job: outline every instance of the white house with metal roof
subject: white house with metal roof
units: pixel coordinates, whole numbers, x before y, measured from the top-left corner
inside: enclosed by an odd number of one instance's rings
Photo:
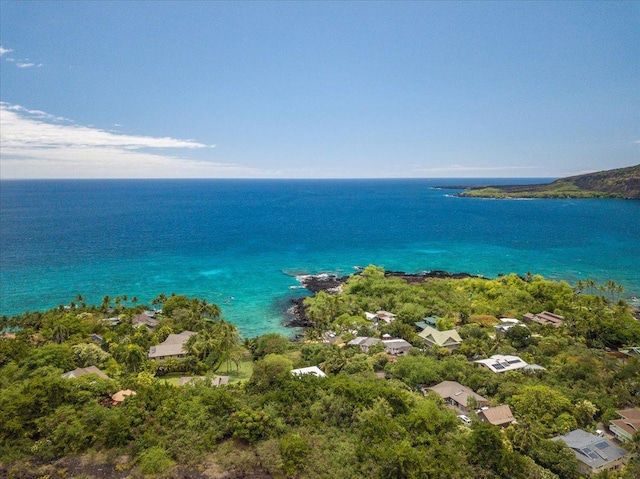
[[[522,369],[532,371],[544,370],[544,367],[534,364],[530,365],[517,356],[507,355],[494,355],[487,359],[477,360],[473,361],[495,373],[502,373]]]
[[[318,377],[326,377],[326,374],[317,366],[312,366],[308,367],[293,369],[291,372],[292,375],[297,376],[310,375],[308,374],[314,375]]]

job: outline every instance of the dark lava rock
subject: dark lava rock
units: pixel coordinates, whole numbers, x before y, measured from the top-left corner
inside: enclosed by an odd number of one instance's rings
[[[306,312],[306,308],[303,303],[305,298],[294,298],[290,299],[291,307],[287,311],[285,323],[284,323],[286,327],[310,327],[314,325],[309,319]]]
[[[431,270],[417,273],[408,273],[400,271],[385,271],[385,277],[398,277],[410,283],[417,283],[424,282],[427,278],[448,279],[480,278],[482,277],[463,272],[459,273],[452,273],[441,270]]]
[[[304,288],[314,293],[322,291],[327,291],[338,287],[344,283],[348,278],[348,276],[340,276],[333,274],[320,274],[316,275],[310,275],[301,277],[301,283]]]

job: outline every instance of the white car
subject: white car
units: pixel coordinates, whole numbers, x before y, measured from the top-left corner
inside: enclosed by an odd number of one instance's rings
[[[457,415],[458,419],[466,425],[471,425],[471,420],[468,416],[464,415]]]

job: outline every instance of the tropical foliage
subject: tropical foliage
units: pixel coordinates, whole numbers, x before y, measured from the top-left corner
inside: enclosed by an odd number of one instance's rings
[[[16,331],[15,337],[0,337],[0,474],[31,469],[34,460],[46,463],[65,456],[105,451],[108,457],[126,457],[139,474],[157,474],[180,466],[198,469],[212,463],[232,477],[318,478],[323,477],[376,478],[578,478],[576,457],[565,445],[548,439],[578,427],[591,431],[615,417],[615,409],[640,406],[640,360],[622,361],[610,356],[606,350],[640,343],[640,328],[614,282],[601,287],[592,282],[572,286],[533,275],[495,278],[435,279],[413,282],[386,275],[382,268],[371,266],[349,279],[339,294],[319,294],[305,301],[315,326],[306,335],[318,339],[295,342],[277,334],[242,339],[234,325],[223,320],[218,306],[196,298],[160,295],[154,304],[164,309],[154,330],[132,327],[131,318],[149,306],[137,305],[112,307],[109,297],[100,306],[80,305],[2,319],[1,329]],[[457,381],[489,399],[492,405],[509,404],[519,422],[504,429],[474,421],[470,427],[462,423],[435,393],[424,394],[425,388],[445,380]],[[413,323],[426,316],[442,317],[441,327],[456,326],[465,342],[456,353],[424,348]],[[536,376],[515,371],[499,376],[476,366],[470,359],[497,353],[516,354],[547,369]],[[566,317],[564,328],[534,325],[502,336],[494,333],[497,317],[521,318],[525,312],[553,311]],[[379,337],[386,333],[405,339],[416,346],[405,356],[390,358],[379,345],[364,353],[358,348],[344,346],[345,339],[359,335]],[[186,329],[196,333],[186,342],[186,358],[161,361],[148,360],[147,349]],[[209,375],[228,374],[232,380],[228,386],[214,387],[202,380],[177,388],[175,378],[187,375]],[[90,375],[65,380],[61,373],[86,366],[99,366],[111,379]],[[365,319],[364,311],[387,310],[398,315],[394,323],[377,325]],[[329,377],[293,376],[290,369],[318,365]],[[607,477],[631,479],[639,470],[634,460],[626,468]],[[137,392],[115,406],[110,396],[123,388]],[[101,320],[115,314],[123,320],[117,326]]]

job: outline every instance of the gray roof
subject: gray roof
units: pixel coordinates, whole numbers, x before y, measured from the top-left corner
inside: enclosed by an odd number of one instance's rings
[[[171,334],[166,338],[164,342],[158,345],[150,347],[148,355],[149,358],[161,358],[175,356],[180,356],[186,353],[183,348],[189,337],[197,333],[189,331],[184,331],[178,334]]]
[[[382,340],[383,345],[384,344],[386,352],[391,353],[395,351],[407,351],[413,347],[412,344],[403,339],[389,339],[387,340]]]
[[[90,366],[85,368],[77,368],[71,371],[67,372],[63,374],[63,378],[77,378],[89,374],[95,374],[102,378],[110,379],[105,373],[95,366]]]
[[[573,451],[578,460],[592,468],[597,468],[626,456],[629,452],[606,439],[587,432],[581,429],[578,429],[561,436],[553,437],[554,441],[561,440],[567,444]]]
[[[353,346],[371,346],[380,343],[380,339],[368,337],[356,337],[356,338],[348,342],[347,344]]]

